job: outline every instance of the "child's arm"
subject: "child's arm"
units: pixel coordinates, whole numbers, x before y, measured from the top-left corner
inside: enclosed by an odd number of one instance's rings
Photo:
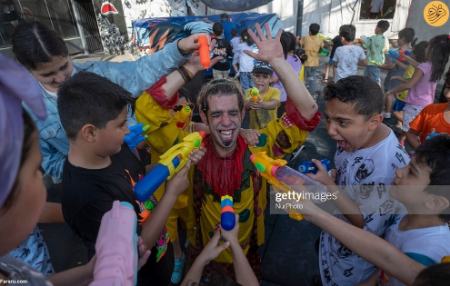
[[[239,243],[238,236],[239,226],[239,222],[238,215],[235,215],[235,226],[232,230],[228,231],[221,229],[222,237],[228,242],[231,247],[233,258],[233,265],[237,282],[241,285],[248,285],[250,286],[255,285],[255,286],[259,285],[258,281]]]
[[[57,273],[49,277],[50,282],[56,286],[60,285],[65,286],[69,286],[73,285],[75,286],[88,285],[91,281],[92,283],[95,260],[94,256],[87,264],[69,269],[65,271]]]
[[[347,247],[368,261],[372,263],[390,275],[398,279],[407,285],[411,285],[415,278],[424,267],[424,266],[416,262],[408,257],[388,242],[377,236],[367,231],[355,227],[341,220],[322,210],[309,201],[305,201],[303,206],[302,213],[305,218],[335,237]]]
[[[420,80],[423,76],[423,72],[420,68],[416,68],[414,73],[411,79],[410,79],[406,82],[399,85],[387,92],[386,95],[389,94],[396,94],[404,90],[409,89],[415,86]]]
[[[64,223],[64,219],[62,211],[61,203],[46,202],[46,203],[39,219],[39,223]]]
[[[204,154],[204,150],[200,149],[191,153],[190,158],[185,166],[169,181],[164,195],[155,208],[149,220],[146,221],[143,226],[141,236],[145,245],[149,248],[152,248],[159,237],[162,230],[167,220],[170,211],[175,203],[177,198],[189,185],[188,173],[191,163],[191,161],[198,162]]]
[[[406,134],[406,138],[408,143],[415,149],[417,149],[420,145],[420,139],[419,134],[415,131],[411,129],[410,128]]]
[[[316,174],[308,174],[308,176],[321,183],[327,187],[328,192],[337,194],[337,199],[332,201],[340,211],[354,226],[361,228],[365,225],[363,217],[359,208],[354,201],[349,198],[345,193],[341,192],[339,188],[335,183],[335,172],[332,173],[332,176],[330,176],[325,168],[320,161],[314,159],[312,160],[316,166],[318,170]]]
[[[216,230],[214,235],[196,259],[183,280],[180,286],[198,285],[202,275],[203,269],[210,261],[214,259],[224,250],[229,246],[229,241],[219,245],[220,239],[220,231]]]
[[[248,31],[251,37],[257,46],[259,50],[258,54],[249,51],[246,53],[258,60],[264,61],[269,63],[278,75],[285,89],[288,96],[304,119],[308,120],[312,119],[318,110],[317,104],[308,91],[302,82],[299,81],[291,66],[284,58],[283,50],[280,42],[281,30],[277,32],[277,36],[273,39],[270,34],[270,28],[268,24],[266,24],[265,28],[268,33],[268,38],[264,35],[259,24],[256,24],[257,36],[250,28]]]

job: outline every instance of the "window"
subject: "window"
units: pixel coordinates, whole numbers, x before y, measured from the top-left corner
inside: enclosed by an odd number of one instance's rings
[[[397,0],[362,0],[360,10],[360,20],[379,19],[393,19],[395,13],[396,3]]]

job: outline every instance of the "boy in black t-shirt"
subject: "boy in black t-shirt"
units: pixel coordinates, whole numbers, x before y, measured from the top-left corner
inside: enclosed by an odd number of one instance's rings
[[[134,101],[126,90],[106,79],[92,73],[80,72],[62,85],[58,93],[58,109],[62,124],[69,139],[70,147],[63,173],[63,190],[62,207],[65,220],[69,225],[82,239],[88,249],[89,257],[95,255],[95,243],[103,214],[111,209],[114,200],[126,201],[132,204],[139,215],[144,208],[135,200],[133,186],[145,173],[145,164],[135,156],[122,140],[129,131],[126,124],[128,105]],[[144,247],[152,250],[152,255],[139,273],[139,285],[169,285],[173,264],[173,252],[167,235],[163,229],[170,211],[178,195],[182,193],[189,184],[187,174],[189,163],[168,183],[165,194],[153,210],[150,218],[138,228]],[[195,161],[202,155],[201,151],[191,156]]]

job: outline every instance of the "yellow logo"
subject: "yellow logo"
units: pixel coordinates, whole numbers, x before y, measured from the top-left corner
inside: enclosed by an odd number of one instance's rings
[[[435,27],[439,27],[442,26],[448,21],[449,17],[449,9],[445,2],[439,1],[430,1],[425,7],[423,13],[425,22],[431,26]]]

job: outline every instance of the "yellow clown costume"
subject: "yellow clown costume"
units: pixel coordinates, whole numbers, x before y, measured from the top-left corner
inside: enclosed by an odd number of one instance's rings
[[[266,207],[266,200],[267,186],[266,182],[257,172],[249,158],[252,152],[259,151],[266,151],[268,155],[274,158],[279,158],[286,154],[291,153],[305,141],[309,131],[313,130],[321,120],[318,112],[311,120],[304,120],[288,99],[286,112],[281,118],[270,121],[266,128],[260,130],[262,141],[257,147],[249,147],[240,135],[238,138],[237,147],[231,158],[221,158],[216,154],[212,140],[208,135],[204,140],[206,154],[195,168],[191,187],[181,196],[188,195],[178,201],[175,211],[185,222],[188,229],[187,236],[188,240],[195,250],[193,255],[200,252],[209,240],[220,221],[220,197],[225,194],[233,196],[235,213],[239,215],[239,241],[246,254],[249,250],[251,245],[258,246],[264,244],[264,211]],[[136,104],[136,117],[139,122],[150,125],[148,141],[154,146],[154,152],[161,154],[185,136],[187,130],[180,130],[176,126],[171,108],[176,100],[167,101],[160,95],[151,90],[139,98]],[[226,250],[214,260],[220,263],[232,263],[231,250]],[[169,233],[174,231],[169,222],[168,228]],[[157,161],[154,157],[152,152],[152,161]]]
[[[192,112],[189,106],[185,104],[180,109],[176,110],[172,109],[178,101],[178,96],[174,96],[173,100],[162,105],[158,100],[162,94],[161,86],[166,82],[166,77],[163,77],[150,88],[143,92],[136,101],[135,110],[136,119],[140,123],[149,125],[146,135],[148,135],[147,141],[150,145],[151,163],[157,163],[161,155],[165,153],[169,148],[178,143],[188,134],[191,128],[191,116]],[[175,241],[178,237],[178,230],[177,223],[180,218],[185,225],[187,230],[193,230],[193,213],[189,214],[192,210],[187,207],[189,198],[192,198],[192,183],[189,188],[179,196],[174,206],[169,215],[166,225],[171,241]],[[158,202],[162,197],[165,190],[166,184],[162,184],[154,194]]]

